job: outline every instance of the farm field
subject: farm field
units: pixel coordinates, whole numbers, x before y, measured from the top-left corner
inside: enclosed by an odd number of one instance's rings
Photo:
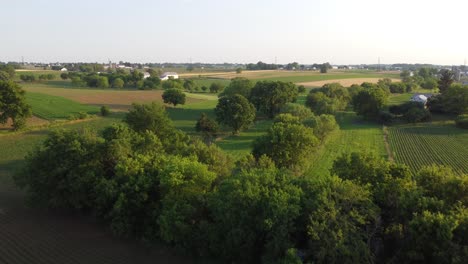
[[[361,84],[365,82],[372,83],[377,83],[381,78],[351,78],[349,79],[329,79],[324,81],[320,81],[304,82],[296,83],[299,85],[303,85],[306,87],[321,87],[326,84],[329,83],[339,83],[343,86],[345,87],[349,87],[354,84],[360,85]],[[401,80],[399,79],[390,79],[394,82],[398,82]]]
[[[389,127],[389,143],[396,162],[407,164],[414,172],[418,171],[421,167],[435,164],[448,166],[453,168],[458,173],[468,173],[468,131],[458,128],[451,122],[447,122],[439,121],[439,122],[416,124],[418,125],[402,125]]]
[[[84,112],[90,114],[96,114],[99,110],[99,108],[95,106],[85,105],[76,102],[72,100],[57,96],[47,95],[48,94],[28,92],[26,95],[26,102],[31,106],[33,111],[33,115],[46,120],[66,119],[72,115],[78,114],[80,112]]]
[[[115,110],[125,111],[128,110],[133,102],[143,103],[147,103],[155,101],[158,102],[162,102],[162,90],[125,90],[105,89],[79,88],[68,88],[56,87],[45,84],[35,84],[24,86],[24,90],[26,90],[27,94],[32,93],[39,93],[66,98],[77,102],[83,104],[98,106],[106,105]],[[186,104],[201,102],[207,100],[204,98],[196,95],[192,97],[189,93]]]
[[[344,153],[357,152],[363,151],[366,152],[372,152],[379,156],[385,158],[388,156],[385,148],[382,126],[374,123],[363,121],[352,112],[342,112],[337,114],[336,119],[340,126],[340,130],[335,132],[329,137],[325,143],[313,156],[311,162],[310,174],[315,176],[326,175],[332,166],[335,159]]]

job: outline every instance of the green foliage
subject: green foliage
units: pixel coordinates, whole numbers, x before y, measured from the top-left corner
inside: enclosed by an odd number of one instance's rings
[[[422,83],[421,87],[425,89],[431,89],[429,90],[436,89],[438,87],[438,83],[436,79],[434,78],[428,78],[426,79],[425,79],[424,83]]]
[[[164,103],[172,104],[175,106],[174,107],[178,104],[185,104],[186,98],[186,96],[184,92],[179,89],[172,88],[170,89],[165,90],[162,96]]]
[[[124,121],[134,130],[141,133],[147,130],[152,132],[159,136],[168,135],[174,128],[171,120],[168,116],[163,106],[154,102],[150,104],[140,104],[134,103],[129,111],[125,117]]]
[[[380,88],[369,88],[361,91],[355,96],[353,97],[352,102],[354,109],[358,115],[364,116],[365,118],[372,119],[376,119],[381,109],[383,108],[387,101],[388,96],[385,91]]]
[[[238,74],[242,73],[242,68],[237,68],[236,71],[237,75]]]
[[[67,80],[69,77],[68,73],[65,72],[60,74],[60,78],[63,80]]]
[[[290,102],[295,102],[297,98],[298,94],[297,86],[292,83],[288,83],[279,81],[258,81],[253,88],[249,99],[257,109],[272,118],[278,113],[283,106]]]
[[[262,258],[265,263],[275,262],[277,258],[283,256],[287,250],[293,246],[292,235],[295,229],[294,221],[301,213],[300,201],[302,191],[294,185],[291,176],[286,173],[275,168],[265,157],[261,157],[259,163],[264,165],[253,165],[253,169],[241,165],[241,170],[221,183],[218,190],[214,192],[209,200],[209,207],[212,211],[213,221],[208,232],[214,235],[210,247],[214,254],[225,259],[229,262],[237,260],[243,263],[259,263]]]
[[[457,114],[461,114],[468,113],[468,86],[456,85],[451,85],[448,90],[444,92],[441,96],[441,100],[444,112]]]
[[[438,82],[438,86],[440,93],[445,93],[450,87],[453,84],[454,80],[454,73],[451,71],[446,69],[442,69],[440,73],[440,78]]]
[[[229,84],[219,96],[231,96],[237,94],[239,94],[245,97],[245,98],[249,98],[250,96],[251,91],[253,87],[253,84],[249,79],[241,77],[235,77],[237,78],[233,78]]]
[[[171,78],[167,80],[162,82],[162,88],[165,89],[183,89],[183,85],[182,80],[178,79],[173,79]]]
[[[217,123],[213,120],[208,117],[205,113],[202,113],[196,124],[195,129],[197,132],[201,133],[206,143],[211,143],[214,138],[216,138],[217,134],[219,131],[219,127]]]
[[[280,113],[286,114],[290,114],[298,118],[301,122],[314,116],[314,114],[310,111],[311,110],[303,105],[302,105],[294,103],[288,103],[283,107],[281,108]]]
[[[25,73],[27,74],[22,74],[20,75],[20,79],[25,82],[34,82],[36,79],[35,75],[34,75],[30,73]]]
[[[190,91],[190,92],[195,90],[197,87],[196,83],[192,80],[190,79],[186,79],[184,82],[183,86],[185,90]]]
[[[217,93],[221,92],[224,88],[224,85],[220,82],[214,82],[210,85],[209,89],[211,93]]]
[[[96,87],[97,86],[99,88],[108,88],[109,86],[108,78],[104,76],[99,76],[97,79]]]
[[[7,72],[3,71],[0,71],[0,81],[8,81],[10,80],[10,76]]]
[[[324,74],[322,73],[327,73],[329,68],[327,65],[328,64],[321,64],[320,67],[320,73]]]
[[[371,193],[368,189],[350,181],[344,181],[336,177],[332,177],[327,187],[318,196],[318,207],[310,214],[310,221],[307,227],[307,232],[310,238],[310,250],[313,254],[312,259],[319,263],[368,263],[372,262],[372,252],[368,242],[371,238],[371,234],[367,230],[377,221],[378,207],[373,203]]]
[[[161,202],[161,211],[158,219],[158,223],[160,227],[160,233],[161,237],[164,241],[174,243],[183,248],[199,247],[203,243],[204,231],[202,228],[206,222],[204,211],[206,211],[207,201],[207,195],[211,189],[212,184],[216,177],[215,173],[209,171],[207,166],[198,162],[186,158],[174,157],[170,157],[162,163],[162,168],[159,174],[160,182],[160,189],[162,197]]]
[[[38,148],[26,157],[26,166],[17,179],[17,183],[28,190],[29,200],[34,203],[44,205],[54,208],[90,209],[94,198],[93,187],[96,182],[96,177],[104,173],[104,169],[100,164],[102,147],[101,149],[102,140],[98,138],[95,132],[87,130],[80,131],[56,131],[51,133],[44,143],[42,147]]]
[[[106,116],[110,115],[111,111],[109,107],[107,106],[102,106],[101,105],[100,112],[102,116]]]
[[[6,124],[11,118],[13,127],[16,130],[23,128],[26,124],[26,118],[30,117],[32,113],[30,105],[26,103],[25,96],[25,91],[21,89],[19,85],[12,81],[0,81],[0,124]]]
[[[119,88],[117,89],[123,88],[125,83],[124,82],[121,78],[117,78],[113,80],[112,85],[113,88]]]
[[[305,93],[306,90],[304,85],[299,85],[298,88],[298,93],[300,94]]]
[[[393,93],[403,93],[408,92],[407,89],[407,85],[405,83],[401,82],[397,82],[395,83],[391,83],[389,86],[390,92]]]
[[[272,159],[279,168],[287,168],[299,171],[303,170],[307,165],[307,161],[309,154],[313,152],[314,148],[318,145],[318,140],[311,129],[299,123],[294,122],[280,122],[285,120],[279,120],[279,122],[274,123],[264,136],[258,138],[254,141],[252,152],[254,156],[258,158],[263,155],[265,155]]]
[[[348,105],[351,99],[348,90],[338,83],[331,83],[323,86],[322,88],[318,89],[311,90],[306,100],[306,105],[311,108],[314,113],[318,115],[325,114],[333,114],[337,111],[344,110]]]
[[[241,130],[249,127],[253,122],[255,118],[255,108],[246,98],[238,94],[234,94],[236,95],[222,97],[220,98],[216,107],[214,111],[215,112],[218,123],[231,127],[233,130],[233,134],[238,134]]]

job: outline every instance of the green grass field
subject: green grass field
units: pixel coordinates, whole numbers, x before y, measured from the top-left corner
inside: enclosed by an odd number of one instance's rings
[[[335,159],[344,153],[357,152],[372,152],[384,158],[387,158],[384,141],[382,126],[374,123],[364,121],[352,112],[342,112],[337,114],[336,119],[340,126],[340,130],[329,136],[324,145],[319,148],[316,153],[313,154],[311,161],[310,175],[317,176],[328,174],[329,170],[332,166]]]
[[[95,106],[85,105],[76,102],[62,97],[54,96],[40,93],[36,93],[28,92],[26,95],[26,102],[32,106],[33,114],[38,117],[49,120],[65,119],[80,112],[84,112],[90,114],[96,114],[99,110],[99,108]]]
[[[421,167],[435,164],[448,166],[453,168],[457,173],[468,173],[468,130],[458,128],[451,122],[435,122],[433,123],[412,124],[389,127],[389,143],[396,162],[407,164],[414,172],[418,171]]]

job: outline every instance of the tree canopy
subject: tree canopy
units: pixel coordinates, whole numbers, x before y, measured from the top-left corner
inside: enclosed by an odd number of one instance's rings
[[[12,81],[0,81],[0,124],[6,124],[11,118],[13,127],[16,130],[23,128],[26,124],[26,119],[32,115],[31,107],[26,103],[25,96],[25,91],[16,83]]]
[[[298,94],[298,89],[296,85],[290,82],[274,81],[260,81],[256,83],[251,92],[249,100],[253,103],[257,110],[262,112],[272,118],[278,113],[283,106],[290,102],[295,102],[297,98]]]
[[[255,118],[255,108],[244,96],[237,94],[230,96],[225,96],[220,98],[216,107],[214,111],[215,112],[218,123],[231,127],[233,130],[233,134],[238,134],[241,130],[249,127],[253,122]]]

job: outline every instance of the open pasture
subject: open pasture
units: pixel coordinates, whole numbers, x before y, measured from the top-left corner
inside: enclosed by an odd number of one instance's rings
[[[155,101],[162,103],[162,95],[163,91],[159,90],[127,90],[103,89],[81,88],[82,89],[74,88],[61,88],[51,87],[47,85],[37,84],[38,85],[26,86],[24,88],[28,93],[39,93],[66,98],[82,104],[97,106],[108,105],[111,109],[124,111],[128,110],[133,102],[143,103],[147,103]],[[186,104],[197,103],[207,100],[205,99],[198,99],[204,96],[192,95],[188,94]]]
[[[317,71],[297,71],[275,70],[264,70],[260,71],[243,71],[242,73],[238,74],[234,72],[218,73],[195,74],[191,75],[182,73],[181,78],[191,78],[195,79],[201,76],[208,78],[219,79],[231,79],[237,77],[243,77],[254,80],[275,80],[298,83],[305,82],[311,82],[333,80],[365,78],[392,78],[399,79],[399,74],[395,72],[358,71],[332,70],[325,74],[322,74]]]
[[[84,112],[90,114],[95,114],[99,111],[98,107],[86,105],[81,104],[72,100],[62,97],[49,95],[41,93],[37,93],[28,92],[26,95],[26,102],[32,106],[33,115],[46,120],[66,119],[72,115],[78,114],[80,112]]]

